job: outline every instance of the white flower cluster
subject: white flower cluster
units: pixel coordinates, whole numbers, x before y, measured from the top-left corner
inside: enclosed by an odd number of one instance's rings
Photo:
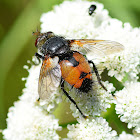
[[[116,97],[116,113],[120,115],[120,118],[122,122],[124,122],[128,123],[128,128],[130,128],[135,127],[135,131],[137,131],[137,133],[140,133],[140,82],[135,82],[137,83],[128,83],[125,87],[125,88],[120,91],[119,91],[115,93]]]
[[[53,31],[57,35],[61,35],[69,39],[96,39],[117,41],[125,46],[125,50],[120,53],[107,56],[98,57],[95,59],[95,55],[87,52],[86,53],[87,58],[94,61],[95,65],[99,68],[100,75],[104,69],[108,69],[108,75],[114,77],[124,85],[124,89],[115,93],[116,99],[112,97],[109,93],[115,90],[112,83],[104,82],[105,87],[108,89],[108,93],[96,83],[97,80],[95,74],[93,74],[94,83],[93,90],[89,94],[75,93],[72,89],[70,95],[76,102],[78,106],[85,115],[90,116],[86,121],[81,118],[77,119],[79,123],[75,125],[68,125],[69,130],[67,139],[83,140],[102,139],[117,139],[121,140],[126,138],[130,139],[133,138],[140,139],[132,135],[122,133],[118,138],[116,131],[112,131],[105,119],[98,117],[111,106],[111,103],[116,102],[116,111],[120,116],[121,121],[128,123],[128,128],[135,127],[135,132],[140,133],[140,93],[139,95],[140,88],[140,84],[137,82],[140,71],[140,50],[139,46],[140,42],[140,29],[136,28],[133,29],[128,23],[124,24],[116,19],[109,17],[107,10],[103,9],[103,5],[96,2],[92,2],[77,0],[75,1],[65,1],[58,6],[55,6],[53,11],[43,14],[41,18],[41,32]],[[38,98],[38,85],[39,73],[41,65],[36,66],[32,66],[30,70],[28,70],[29,73],[23,94],[10,110],[8,114],[7,127],[3,132],[5,139],[10,140],[21,139],[19,140],[32,139],[60,139],[56,131],[62,129],[58,124],[58,120],[53,117],[52,112],[57,104],[62,101],[58,88],[52,93],[52,97],[49,102],[43,101],[37,102]],[[98,7],[92,16],[89,16],[88,9],[92,3]],[[80,116],[78,111],[72,103],[70,107],[73,111],[73,116],[76,117]]]
[[[98,27],[99,29],[103,21],[105,21],[109,19],[108,12],[107,10],[103,9],[103,5],[98,3],[85,1],[78,0],[76,1],[71,2],[69,1],[65,1],[61,4],[57,6],[54,7],[54,10],[43,14],[40,20],[42,22],[41,27],[41,32],[45,32],[50,31],[54,32],[57,35],[61,35],[66,37],[67,38],[77,39],[86,38],[92,38],[90,39],[96,38],[98,34],[97,29]],[[91,4],[95,4],[97,6],[96,13],[94,16],[89,16],[88,12],[88,8],[89,8]]]
[[[80,118],[79,123],[80,124],[73,125],[75,124],[71,125],[68,125],[68,127],[69,131],[67,135],[68,137],[69,138],[63,140],[108,140],[106,139],[111,140],[117,140],[117,135],[116,131],[111,129],[105,119],[104,119],[100,117],[95,119],[89,120],[90,119],[85,120],[81,120]]]
[[[61,128],[58,124],[58,120],[53,117],[55,116],[51,115],[48,115],[43,109],[38,106],[36,106],[26,100],[21,100],[16,102],[15,101],[13,108],[12,106],[9,110],[7,121],[7,130],[6,128],[3,132],[4,138],[6,140],[27,140],[25,139],[34,140],[45,140],[52,139],[59,140],[59,137],[57,133],[56,134],[56,130],[61,130]]]
[[[135,136],[131,134],[127,134],[123,131],[121,135],[120,133],[118,140],[140,140],[140,137]]]

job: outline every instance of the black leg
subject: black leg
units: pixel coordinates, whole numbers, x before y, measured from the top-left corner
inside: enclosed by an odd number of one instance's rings
[[[94,61],[88,60],[88,63],[91,63],[93,66],[93,68],[95,72],[98,82],[104,89],[105,90],[107,91],[106,87],[105,87],[101,81],[101,79],[99,75],[98,71],[94,63],[92,62]]]
[[[35,65],[39,65],[40,61],[41,63],[40,59],[42,59],[43,61],[44,58],[45,57],[37,53],[35,53],[35,55],[39,62],[37,63],[34,62],[33,64]]]
[[[65,90],[64,87],[64,81],[61,77],[61,88],[64,93],[69,99],[76,107],[84,118],[85,118],[86,120],[87,116],[85,116],[79,108],[76,103]]]
[[[45,57],[37,53],[35,53],[35,55],[39,60],[42,59],[42,61]]]

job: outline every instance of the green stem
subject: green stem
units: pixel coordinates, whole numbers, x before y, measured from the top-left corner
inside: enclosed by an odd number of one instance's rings
[[[120,120],[117,114],[116,113],[115,108],[115,104],[112,104],[110,109],[106,110],[108,111],[102,114],[102,116],[107,120],[109,124],[112,128],[112,129],[117,131],[118,134],[121,134],[123,130],[124,131],[127,133],[132,133],[132,129],[128,129],[127,126],[127,124],[120,121]]]

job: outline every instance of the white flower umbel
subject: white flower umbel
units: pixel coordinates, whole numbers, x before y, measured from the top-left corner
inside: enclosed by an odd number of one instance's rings
[[[58,140],[59,138],[58,133],[57,135],[56,130],[61,130],[61,127],[59,127],[57,118],[56,120],[53,115],[49,115],[38,106],[37,106],[27,101],[29,100],[20,100],[22,101],[15,102],[13,108],[12,106],[9,110],[7,121],[7,128],[3,131],[4,139],[7,140],[44,140],[53,139]]]
[[[103,9],[103,5],[95,2],[91,2],[78,0],[76,1],[65,1],[61,4],[57,6],[54,7],[54,10],[43,14],[40,20],[42,22],[41,27],[41,31],[44,32],[51,31],[58,35],[62,35],[68,38],[73,38],[71,39],[80,38],[95,38],[97,34],[96,29],[100,27],[103,21],[105,21],[109,19],[108,12],[107,10]],[[95,4],[97,7],[96,12],[97,13],[92,16],[89,16],[88,12],[88,8],[89,8],[91,4]]]
[[[124,24],[120,21],[119,20],[110,18],[111,19],[102,22],[102,27],[101,25],[98,29],[99,34],[98,37],[99,38],[110,40],[114,40],[124,45],[125,49],[121,53],[109,56],[104,59],[101,58],[100,62],[99,67],[104,68],[102,67],[107,68],[108,72],[108,75],[112,77],[115,76],[119,81],[124,82],[125,80],[126,79],[130,81],[137,81],[138,77],[137,75],[140,71],[140,46],[139,48],[140,40],[140,29],[138,28],[132,28],[129,23],[126,23]]]
[[[118,140],[140,140],[140,138],[131,134],[127,134],[123,131],[121,135],[120,133]]]
[[[68,125],[68,127],[69,131],[67,135],[68,137],[69,138],[65,140],[108,140],[106,139],[111,140],[117,140],[116,134],[117,135],[116,131],[111,129],[111,126],[110,128],[107,121],[106,123],[106,120],[100,117],[95,119],[89,120],[90,119],[85,120],[81,120],[80,118],[79,123],[80,124],[73,125],[75,124],[71,125]]]
[[[140,133],[140,82],[135,82],[137,83],[128,83],[125,87],[125,88],[120,91],[119,91],[115,93],[116,97],[116,113],[119,114],[121,121],[124,122],[128,123],[128,128],[130,128],[135,127],[135,131],[138,133]]]

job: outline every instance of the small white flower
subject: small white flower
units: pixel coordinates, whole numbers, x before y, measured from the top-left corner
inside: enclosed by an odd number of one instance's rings
[[[120,118],[122,122],[124,122],[128,123],[128,128],[136,127],[135,130],[136,131],[138,132],[136,133],[140,133],[140,82],[135,82],[137,83],[127,83],[127,84],[123,90],[122,88],[122,90],[115,93],[116,97],[116,113],[120,115]]]
[[[89,120],[90,119],[85,120],[81,120],[80,118],[79,123],[80,124],[73,125],[75,124],[71,125],[67,125],[69,126],[67,127],[69,130],[68,135],[67,133],[68,139],[65,140],[108,140],[106,139],[111,140],[117,140],[116,134],[117,135],[116,131],[112,130],[110,126],[109,128],[108,122],[106,122],[106,120],[100,117],[95,119]]]
[[[57,135],[56,130],[61,130],[61,128],[58,124],[58,120],[53,117],[55,116],[51,115],[47,115],[47,114],[43,109],[38,106],[37,106],[27,101],[29,100],[24,100],[16,102],[15,101],[13,108],[12,106],[9,110],[7,121],[7,128],[3,131],[4,139],[7,140],[23,140],[27,139],[32,140],[44,140],[53,139],[58,140],[59,138],[58,133]]]
[[[123,131],[121,135],[120,133],[118,140],[140,140],[140,138],[135,136],[131,134],[127,134]]]

